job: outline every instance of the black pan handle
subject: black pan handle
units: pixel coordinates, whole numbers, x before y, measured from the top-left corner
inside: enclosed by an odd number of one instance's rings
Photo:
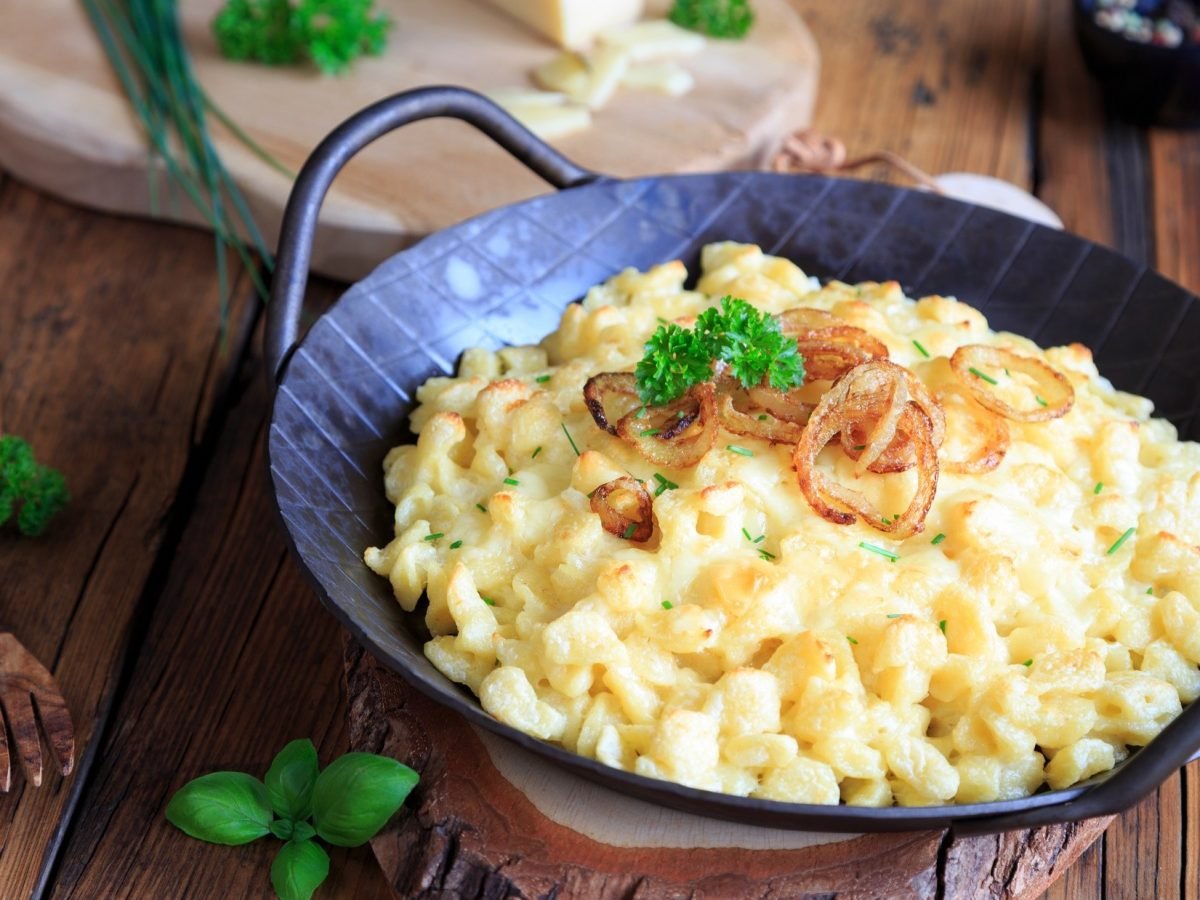
[[[379,101],[348,118],[320,143],[304,164],[291,191],[282,221],[269,302],[264,344],[268,376],[274,388],[295,345],[319,210],[334,178],[353,156],[382,135],[412,122],[432,118],[453,117],[473,125],[550,184],[562,189],[589,183],[601,176],[578,166],[557,152],[483,95],[462,88],[443,86],[410,90]]]

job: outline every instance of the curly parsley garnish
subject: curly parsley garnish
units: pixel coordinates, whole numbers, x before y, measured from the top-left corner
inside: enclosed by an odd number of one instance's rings
[[[746,35],[754,21],[754,14],[746,0],[675,0],[668,17],[676,25],[714,37],[729,39],[741,39]]]
[[[725,362],[733,376],[745,387],[752,387],[765,380],[776,390],[787,390],[802,384],[805,376],[804,363],[794,340],[781,333],[775,319],[743,300],[725,296],[719,306],[706,310],[698,317],[694,330],[671,323],[659,327],[646,344],[644,357],[637,365],[635,372],[640,397],[646,405],[663,405],[676,399],[692,387],[712,378],[713,361]]]

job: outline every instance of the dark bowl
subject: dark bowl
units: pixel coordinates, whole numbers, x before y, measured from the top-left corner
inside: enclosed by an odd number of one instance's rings
[[[597,282],[628,266],[645,267],[678,257],[693,267],[703,244],[722,239],[751,242],[794,260],[809,273],[853,281],[897,279],[911,292],[953,294],[985,311],[994,327],[1022,332],[1046,345],[1080,341],[1094,347],[1101,370],[1124,388],[1150,395],[1187,438],[1200,437],[1200,369],[1193,364],[1200,331],[1198,298],[1133,261],[1069,234],[935,195],[861,181],[748,172],[612,180],[579,169],[533,137],[484,98],[458,89],[436,88],[402,94],[367,109],[338,129],[316,150],[298,179],[284,219],[265,344],[270,372],[278,379],[267,449],[273,488],[291,547],[325,605],[375,656],[443,706],[566,769],[611,788],[686,811],[760,825],[828,831],[916,830],[954,825],[962,832],[1026,827],[1107,814],[1132,804],[1200,750],[1200,703],[1192,705],[1149,745],[1091,784],[988,804],[876,809],[780,803],[702,791],[619,771],[525,735],[491,718],[468,691],[450,682],[424,658],[421,617],[403,615],[386,581],[362,563],[363,549],[391,539],[392,510],[383,493],[381,462],[389,447],[405,438],[414,389],[431,375],[450,373],[464,348],[535,342],[556,327],[564,308]],[[309,252],[320,201],[340,167],[361,147],[397,126],[430,116],[456,116],[479,127],[562,190],[480,216],[431,236],[391,258],[354,286],[296,342]]]
[[[1174,48],[1138,42],[1100,26],[1093,18],[1093,4],[1076,0],[1074,10],[1076,35],[1089,70],[1101,85],[1106,103],[1123,118],[1139,124],[1175,127],[1200,127],[1200,45],[1186,42]]]

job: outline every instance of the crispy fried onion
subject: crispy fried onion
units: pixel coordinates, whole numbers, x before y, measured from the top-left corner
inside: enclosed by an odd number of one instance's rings
[[[647,460],[659,465],[675,468],[694,466],[715,443],[720,425],[718,418],[714,384],[708,381],[694,386],[682,397],[668,404],[645,408],[645,415],[639,415],[640,408],[626,414],[617,423],[616,434],[632,446]]]
[[[757,437],[776,443],[796,443],[799,439],[804,426],[777,416],[766,410],[760,413],[746,412],[736,407],[733,393],[722,393],[717,396],[717,408],[720,424],[728,430],[736,434]]]
[[[752,403],[770,415],[784,422],[802,425],[808,421],[815,404],[803,400],[800,395],[803,387],[795,388],[785,391],[759,385],[748,389],[747,396]]]
[[[857,462],[856,471],[860,474],[865,469],[875,473],[882,474],[906,471],[916,464],[916,454],[909,442],[902,436],[894,441],[872,458],[865,453],[871,428],[876,424],[876,420],[870,418],[852,424],[840,432],[840,442],[845,453]],[[908,399],[920,407],[930,421],[932,442],[936,451],[940,449],[945,437],[945,415],[940,403],[933,396],[923,382],[907,369],[895,365],[901,374],[908,392]],[[862,461],[865,455],[869,461],[864,465]]]
[[[795,448],[793,457],[800,488],[811,507],[824,518],[837,524],[851,524],[859,517],[872,527],[898,538],[906,538],[921,530],[936,492],[939,469],[932,422],[922,407],[909,399],[910,390],[902,368],[886,361],[877,360],[856,366],[838,380],[822,398]],[[867,429],[863,457],[878,460],[894,442],[901,441],[912,448],[918,473],[917,487],[907,509],[894,519],[888,520],[859,492],[838,484],[816,468],[816,459],[821,450],[840,432],[863,423],[871,423]]]
[[[970,422],[965,427],[978,445],[978,449],[966,460],[942,459],[942,466],[946,471],[964,474],[980,474],[997,468],[1006,455],[1010,441],[1009,429],[1004,419],[992,414],[973,399],[973,395],[962,386],[954,385],[939,389],[937,397],[948,418],[966,417]]]
[[[1066,376],[1036,358],[1021,355],[1001,347],[974,344],[959,347],[950,359],[950,364],[956,376],[982,406],[1003,417],[1019,422],[1037,422],[1048,421],[1065,415],[1074,404],[1074,390]],[[1023,374],[1034,381],[1036,405],[1030,409],[1018,410],[1002,399],[988,384],[988,379],[1005,370],[1009,373]]]
[[[588,379],[583,388],[583,394],[586,406],[598,426],[610,434],[617,435],[617,429],[611,422],[618,420],[629,411],[630,407],[640,405],[640,398],[637,389],[635,374],[626,372],[611,372],[596,375]]]
[[[889,354],[885,344],[864,330],[847,324],[842,319],[830,313],[812,307],[797,307],[778,314],[776,318],[782,333],[797,340],[797,348],[805,360],[806,377],[809,381],[834,380],[855,366],[873,359],[887,359]]]
[[[590,507],[599,517],[603,528],[609,533],[627,540],[642,542],[649,540],[653,532],[652,499],[642,483],[629,476],[623,476],[598,486],[591,495]]]

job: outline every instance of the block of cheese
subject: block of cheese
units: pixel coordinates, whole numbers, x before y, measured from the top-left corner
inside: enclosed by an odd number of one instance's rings
[[[483,0],[515,17],[562,46],[571,49],[580,49],[588,47],[599,32],[629,25],[639,18],[643,10],[643,0]]]
[[[706,45],[706,39],[700,34],[680,27],[665,19],[638,22],[628,26],[604,30],[596,36],[602,45],[623,48],[629,55],[630,61],[635,63],[690,55],[700,52]]]

